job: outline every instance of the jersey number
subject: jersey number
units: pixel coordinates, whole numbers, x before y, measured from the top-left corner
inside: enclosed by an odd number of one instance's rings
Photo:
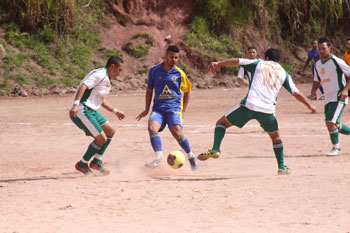
[[[263,77],[263,81],[262,85],[265,86],[270,87],[268,88],[273,89],[275,88],[277,84],[278,78],[279,75],[277,71],[273,70],[268,69],[270,68],[265,67],[263,69],[262,67]]]

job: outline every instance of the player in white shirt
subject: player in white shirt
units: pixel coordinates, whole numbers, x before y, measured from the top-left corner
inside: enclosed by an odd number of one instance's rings
[[[217,71],[221,66],[234,65],[240,65],[246,70],[251,73],[252,77],[249,81],[249,88],[247,96],[236,106],[229,111],[217,121],[214,133],[214,141],[212,149],[199,155],[197,159],[204,161],[211,157],[216,158],[220,157],[220,146],[225,134],[227,128],[233,125],[242,128],[246,123],[252,119],[256,119],[264,130],[269,134],[273,144],[273,148],[278,164],[278,174],[289,174],[291,170],[284,165],[283,144],[279,133],[277,120],[274,114],[277,96],[282,86],[286,89],[299,101],[305,105],[312,113],[316,112],[315,108],[309,104],[305,96],[298,91],[289,75],[278,62],[280,59],[280,53],[278,49],[269,48],[265,54],[265,60],[253,60],[237,58],[224,61],[213,62],[208,70]]]
[[[105,67],[91,71],[81,82],[76,92],[74,101],[69,113],[71,119],[78,127],[84,131],[87,136],[91,136],[95,139],[89,146],[82,159],[76,163],[75,168],[79,171],[85,174],[91,174],[91,168],[107,175],[110,172],[104,166],[101,159],[112,138],[115,134],[115,130],[106,118],[102,114],[97,111],[101,106],[107,110],[114,113],[120,121],[125,118],[125,114],[117,109],[104,98],[109,94],[111,87],[110,78],[115,79],[120,73],[124,67],[123,60],[116,56],[113,56],[109,58]],[[88,166],[90,160],[94,155],[93,159]]]
[[[237,75],[237,80],[241,85],[248,86],[249,82],[248,80],[252,79],[251,78],[251,73],[248,72],[241,66]],[[254,46],[249,46],[247,50],[248,59],[257,59],[257,48]],[[247,79],[244,78],[247,77]]]
[[[321,38],[318,42],[318,48],[321,59],[316,62],[315,69],[315,76],[311,93],[313,99],[317,99],[316,92],[317,88],[322,84],[324,89],[325,103],[325,109],[324,107],[326,125],[329,132],[331,141],[333,146],[331,151],[326,154],[329,156],[335,156],[340,154],[341,152],[339,141],[339,133],[350,135],[350,127],[340,123],[341,115],[345,106],[348,102],[348,91],[350,87],[350,67],[341,59],[332,54],[331,53],[331,48],[330,41],[326,38]]]

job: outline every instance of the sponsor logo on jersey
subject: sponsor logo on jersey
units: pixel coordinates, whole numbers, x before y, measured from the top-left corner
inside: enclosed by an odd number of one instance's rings
[[[162,92],[159,96],[158,99],[172,99],[177,97],[171,92],[171,91],[168,86],[169,85],[165,85],[165,86]]]

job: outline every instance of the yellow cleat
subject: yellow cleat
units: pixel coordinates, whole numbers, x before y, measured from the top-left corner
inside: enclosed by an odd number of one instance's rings
[[[285,167],[284,169],[278,169],[278,175],[287,175],[291,173],[291,169],[286,166]]]
[[[216,150],[209,150],[206,152],[202,153],[197,156],[198,159],[202,161],[204,161],[210,158],[210,157],[215,158],[215,159],[220,157],[220,151]]]

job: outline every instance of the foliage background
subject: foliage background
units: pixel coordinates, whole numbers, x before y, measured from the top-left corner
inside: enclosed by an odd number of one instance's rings
[[[0,5],[0,30],[2,27],[4,36],[0,38],[0,95],[9,95],[23,85],[49,88],[54,87],[75,87],[90,69],[104,65],[105,60],[111,55],[127,56],[122,49],[129,55],[139,59],[147,55],[153,44],[153,35],[134,35],[144,39],[144,43],[134,44],[135,38],[124,48],[111,49],[101,46],[102,39],[98,29],[109,25],[106,15],[114,14],[109,6],[113,3],[120,2],[125,6],[137,0],[114,1],[110,0],[1,0]],[[313,39],[325,36],[331,38],[336,50],[341,51],[345,38],[350,36],[349,28],[350,12],[350,0],[286,0],[282,1],[274,0],[192,0],[194,8],[191,19],[188,25],[189,31],[182,36],[185,46],[208,60],[213,60],[245,55],[244,47],[249,43],[246,32],[250,30],[264,32],[270,44],[280,47],[282,52],[291,53],[290,49],[296,46],[307,47]],[[295,73],[295,66],[291,57],[285,57],[283,64],[288,72]],[[180,65],[191,72],[192,62],[188,60]],[[138,71],[139,74],[146,75],[146,68]],[[226,70],[226,72],[235,72],[236,68]],[[191,75],[194,80],[197,75]]]

